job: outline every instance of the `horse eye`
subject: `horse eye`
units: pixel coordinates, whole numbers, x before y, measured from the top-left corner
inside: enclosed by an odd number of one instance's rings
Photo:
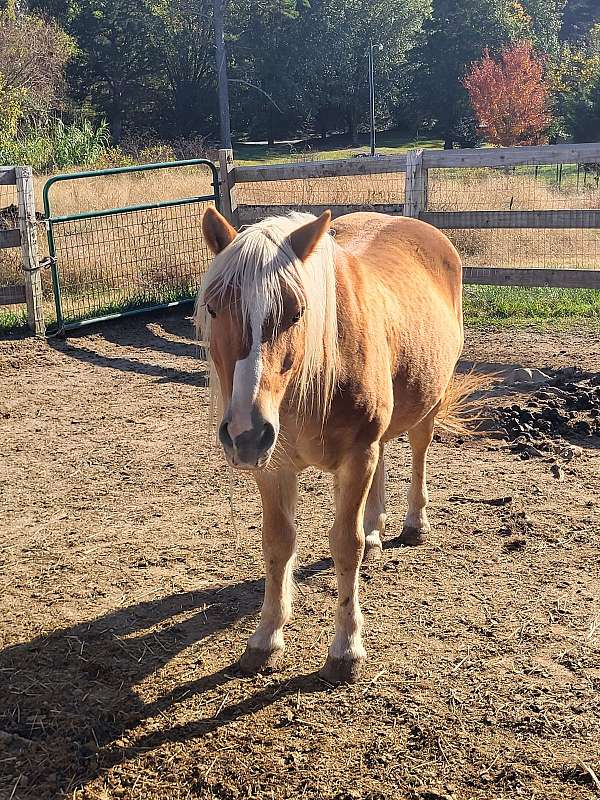
[[[301,308],[292,318],[292,323],[294,324],[300,321],[304,313],[304,308]]]
[[[211,307],[207,305],[206,307],[209,314],[213,320],[216,316],[216,313]]]

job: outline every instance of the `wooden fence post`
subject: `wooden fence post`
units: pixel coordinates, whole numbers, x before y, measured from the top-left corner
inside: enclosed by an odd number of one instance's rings
[[[21,238],[21,258],[24,275],[28,326],[36,335],[41,336],[45,335],[45,327],[43,309],[42,282],[38,256],[34,188],[33,181],[32,168],[28,166],[17,166],[15,170],[18,207],[18,221]]]
[[[405,190],[405,206],[404,215],[410,217],[419,218],[422,212],[427,209],[428,180],[428,170],[423,164],[423,149],[407,151],[406,177]]]
[[[221,209],[222,213],[233,226],[237,228],[239,224],[236,198],[235,197],[235,167],[232,149],[219,149],[219,177],[220,187]]]

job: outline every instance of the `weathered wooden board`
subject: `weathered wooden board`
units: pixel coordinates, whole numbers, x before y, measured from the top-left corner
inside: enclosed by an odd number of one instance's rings
[[[234,168],[233,177],[236,183],[275,181],[345,176],[352,176],[401,172],[406,172],[406,156],[388,157],[372,157],[368,157],[326,161],[302,162],[291,164],[280,164],[260,166],[239,166]]]
[[[487,229],[510,228],[600,228],[600,210],[537,210],[535,211],[473,211],[441,212],[425,211],[420,214],[421,219],[441,229]]]
[[[411,150],[407,155],[407,167],[405,187],[405,214],[410,217],[419,218],[421,214],[427,207],[428,183],[428,172],[423,166],[423,150]]]
[[[508,286],[548,287],[563,288],[588,288],[600,290],[600,270],[564,269],[548,269],[544,268],[522,269],[510,269],[491,267],[463,267],[463,279],[465,284]]]
[[[542,165],[580,163],[600,163],[600,143],[566,144],[529,147],[497,148],[483,148],[456,150],[423,150],[423,168],[450,168],[507,167],[523,165]],[[381,174],[406,171],[406,155],[373,157],[254,166],[239,166],[235,168],[234,176],[237,183],[376,174]]]
[[[419,218],[441,229],[469,229],[556,228],[587,229],[600,228],[600,210],[558,210],[556,211],[515,211],[511,212],[499,211],[455,212],[421,212]],[[346,205],[328,204],[291,205],[239,205],[239,219],[241,224],[248,224],[272,215],[285,214],[291,211],[305,211],[318,215],[327,209],[331,210],[334,217],[360,211],[373,211],[395,215],[403,215],[405,206],[401,204],[350,204]]]
[[[233,159],[233,149],[219,149],[219,181],[220,187],[221,209],[225,217],[232,225],[236,226],[240,223],[237,213],[237,203],[235,197],[235,184],[233,175],[235,170]]]
[[[369,211],[394,215],[403,215],[404,204],[340,205],[324,204],[322,205],[244,205],[238,206],[238,217],[240,224],[252,224],[267,217],[287,214],[292,211],[308,212],[318,216],[327,209],[331,210],[333,219],[347,214],[362,211]]]
[[[25,285],[16,285],[10,286],[0,287],[0,306],[4,305],[21,304],[26,302],[26,294]]]
[[[454,150],[424,150],[424,168],[479,167],[506,167],[524,165],[543,165],[558,164],[595,163],[600,162],[600,143],[590,143],[588,144],[567,144],[535,146],[504,148],[485,148]]]
[[[19,227],[21,235],[21,259],[24,271],[28,326],[39,336],[43,336],[45,332],[42,287],[42,279],[39,261],[37,243],[37,231],[34,188],[32,168],[28,166],[19,166],[15,168],[18,205]]]
[[[10,229],[6,230],[0,230],[0,249],[11,248],[16,248],[21,246],[21,234],[19,229]]]
[[[7,166],[0,166],[0,185],[14,185],[16,182],[15,168]]]

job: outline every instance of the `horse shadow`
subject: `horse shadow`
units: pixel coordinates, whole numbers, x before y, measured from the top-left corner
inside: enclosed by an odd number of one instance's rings
[[[131,372],[157,378],[157,383],[182,383],[207,386],[208,374],[200,346],[192,340],[194,335],[192,324],[186,315],[191,313],[191,309],[150,312],[142,316],[95,324],[68,333],[68,338],[49,338],[48,342],[51,347],[69,357],[90,364],[123,372]],[[200,368],[192,370],[170,367],[144,361],[142,357],[148,353],[152,355],[156,353],[197,360]],[[142,358],[129,355],[109,355],[97,352],[90,344],[89,338],[92,333],[125,352],[128,347],[134,349]],[[152,323],[158,323],[165,335],[158,333]]]
[[[167,719],[166,713],[186,697],[202,695],[239,677],[235,662],[215,672],[181,684],[151,702],[145,702],[135,689],[139,684],[153,676],[184,651],[202,663],[202,648],[214,637],[260,609],[264,580],[246,580],[227,586],[179,593],[129,606],[85,622],[5,648],[0,654],[0,754],[6,757],[0,775],[0,791],[15,800],[53,798],[85,784],[106,769],[129,760],[143,748],[153,749],[166,741],[182,742],[203,736],[291,694],[329,690],[316,675],[301,675],[291,680],[276,680],[232,705],[222,706],[215,715],[172,726],[168,724],[136,741],[134,747],[126,744],[127,734],[145,720],[156,716]],[[321,559],[297,571],[296,578],[301,583],[332,566],[331,559]]]

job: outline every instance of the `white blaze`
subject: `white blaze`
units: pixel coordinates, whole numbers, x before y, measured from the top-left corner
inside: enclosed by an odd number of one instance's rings
[[[233,439],[243,433],[252,429],[252,410],[258,393],[262,371],[261,345],[264,316],[263,309],[255,309],[251,317],[252,344],[248,356],[244,359],[237,361],[234,370],[232,396],[228,415],[230,419],[228,426],[229,435]]]

